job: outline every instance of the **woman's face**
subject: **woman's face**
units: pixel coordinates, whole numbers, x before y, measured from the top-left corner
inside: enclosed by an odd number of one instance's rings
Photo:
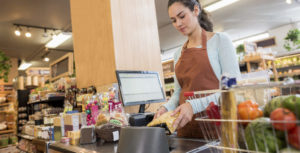
[[[199,24],[198,23],[198,17],[199,11],[198,7],[195,7],[194,11],[192,12],[189,8],[184,6],[183,4],[179,2],[175,2],[168,8],[169,16],[172,22],[174,27],[180,32],[184,35],[187,36],[191,34]]]

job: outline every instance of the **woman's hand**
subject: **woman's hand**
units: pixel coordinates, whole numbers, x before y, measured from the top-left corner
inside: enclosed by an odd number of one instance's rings
[[[161,106],[157,111],[154,117],[155,120],[157,118],[168,111],[164,106]]]
[[[179,112],[179,114],[178,118],[174,121],[173,126],[175,128],[179,129],[183,127],[189,122],[191,121],[194,113],[193,114],[193,109],[190,103],[186,102],[188,103],[185,103],[181,105],[175,109],[172,115],[173,116]]]

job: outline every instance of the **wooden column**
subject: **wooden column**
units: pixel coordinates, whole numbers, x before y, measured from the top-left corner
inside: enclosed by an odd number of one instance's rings
[[[86,87],[93,85],[97,87],[106,86],[117,81],[115,75],[115,70],[145,70],[158,71],[163,79],[160,51],[158,31],[155,8],[155,0],[90,0],[86,1],[78,0],[70,0],[71,14],[73,34],[75,63],[76,69],[77,83],[79,88]]]

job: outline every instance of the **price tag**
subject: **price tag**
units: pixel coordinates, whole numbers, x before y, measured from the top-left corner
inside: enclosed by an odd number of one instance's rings
[[[115,141],[119,140],[119,131],[114,131],[113,134],[113,141]]]

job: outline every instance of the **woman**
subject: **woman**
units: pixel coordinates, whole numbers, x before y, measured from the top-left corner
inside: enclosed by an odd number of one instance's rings
[[[175,28],[184,35],[188,37],[187,41],[181,49],[174,53],[175,73],[175,91],[170,100],[166,104],[159,108],[155,116],[155,118],[168,111],[175,110],[173,115],[179,112],[181,113],[173,125],[173,126],[178,128],[178,136],[185,137],[192,137],[196,138],[201,137],[201,133],[200,128],[194,118],[205,109],[198,101],[188,101],[184,98],[183,93],[189,91],[196,91],[217,89],[219,88],[221,75],[226,73],[238,78],[240,72],[234,48],[232,43],[228,36],[223,33],[213,33],[213,27],[212,23],[209,19],[207,13],[202,9],[198,0],[169,0],[168,5],[168,12]]]

